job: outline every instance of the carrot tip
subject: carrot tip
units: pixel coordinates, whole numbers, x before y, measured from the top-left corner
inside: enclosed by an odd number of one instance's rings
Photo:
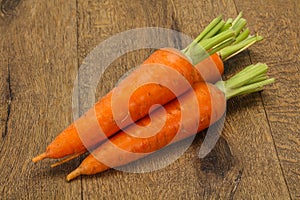
[[[45,152],[41,154],[32,159],[33,162],[35,163],[42,160],[46,158],[47,156],[46,152]]]
[[[67,181],[70,181],[81,175],[81,173],[80,168],[78,168],[76,169],[69,174],[67,176]]]
[[[65,162],[57,162],[53,164],[51,164],[51,168],[54,168],[64,163]]]

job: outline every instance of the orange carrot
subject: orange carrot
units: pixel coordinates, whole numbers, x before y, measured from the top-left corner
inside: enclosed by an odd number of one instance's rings
[[[146,134],[150,134],[152,133],[139,132],[139,128],[135,125],[132,129],[130,125],[128,128],[129,133],[136,132],[135,137],[129,135],[124,132],[120,132],[111,138],[110,137],[110,142],[106,142],[98,148],[83,161],[79,167],[69,175],[67,179],[70,180],[81,174],[89,175],[98,173],[113,167],[124,165],[132,161],[136,160],[145,156],[145,154],[131,154],[126,156],[126,152],[139,153],[150,153],[160,149],[170,143],[174,138],[179,129],[181,118],[181,114],[180,105],[177,99],[164,106],[167,114],[165,123],[163,127],[156,135],[146,138],[141,138],[141,133]],[[192,86],[196,93],[199,104],[200,114],[201,118],[199,122],[198,131],[206,128],[223,114],[225,110],[225,98],[223,93],[211,85],[200,82]],[[194,107],[188,106],[192,93],[190,92],[181,97],[182,101],[187,104],[181,106],[192,112],[196,109]],[[154,126],[162,119],[164,114],[163,112],[155,111],[152,116],[151,124]],[[193,127],[196,121],[190,117],[182,127]],[[146,124],[150,121],[150,117],[146,117],[137,122],[138,125]],[[185,136],[191,136],[192,132],[187,132],[190,134],[184,134],[178,133],[176,140],[179,140]],[[215,114],[214,115],[211,107],[212,103],[215,103],[215,107],[219,108],[214,110]],[[126,151],[124,154],[116,149],[115,145],[121,149]],[[109,167],[103,163],[110,163]],[[216,116],[211,120],[211,116]]]
[[[132,125],[125,129],[135,136],[128,135],[124,132],[120,132],[99,147],[81,163],[81,165],[67,176],[68,181],[82,174],[89,175],[101,172],[113,167],[121,166],[138,159],[144,157],[150,153],[158,150],[170,144],[186,138],[208,127],[219,119],[224,114],[226,105],[225,100],[238,95],[250,93],[262,90],[264,85],[271,83],[275,80],[267,78],[266,74],[268,67],[264,64],[250,65],[242,71],[225,82],[221,81],[213,85],[208,83],[200,82],[194,84],[193,89],[196,95],[196,100],[198,103],[199,115],[197,119],[192,115],[184,120],[181,119],[182,111],[180,107],[184,110],[188,109],[186,113],[194,113],[195,107],[191,106],[193,100],[193,92],[186,93],[180,97],[181,106],[176,98],[164,106],[166,114],[161,109],[154,111],[151,118],[146,117],[137,122],[140,125],[146,125],[152,119],[151,124],[154,127],[159,124],[164,115],[166,115],[166,121],[162,129],[160,129],[156,135],[148,137],[144,136],[152,133],[152,129],[145,129],[141,132],[140,127]],[[195,120],[198,120],[198,125],[194,132],[189,128],[195,126]],[[126,152],[117,151],[116,146]],[[109,166],[105,164],[109,162]],[[130,151],[130,154],[125,153]]]
[[[105,139],[120,130],[113,115],[111,104],[112,104],[112,97],[114,90],[112,90],[95,104],[94,108],[91,109],[79,119],[60,134],[55,139],[47,148],[46,152],[41,156],[33,160],[36,161],[46,157],[51,158],[58,158],[77,153],[85,149],[85,147],[78,133],[78,129],[82,130],[81,134],[85,134],[85,136],[89,141],[85,142],[92,146]],[[200,79],[199,73],[195,70],[193,66],[178,50],[172,49],[160,49],[155,52],[139,67],[139,71],[134,71],[125,79],[121,82],[122,86],[126,85],[128,92],[132,86],[132,83],[142,75],[139,72],[144,69],[147,70],[150,64],[156,64],[154,65],[162,64],[174,69],[183,75],[191,85],[196,80]],[[135,121],[148,114],[148,111],[152,105],[157,103],[164,104],[176,97],[168,88],[157,84],[152,83],[153,84],[148,84],[138,88],[131,96],[129,104],[129,109],[132,119]],[[161,68],[151,67],[152,73],[161,74]],[[100,139],[98,123],[101,127],[106,136],[103,135]],[[170,76],[169,79],[170,82],[175,82],[178,77]],[[123,120],[122,127],[128,126],[129,122]],[[187,90],[183,87],[181,93]],[[95,116],[97,116],[97,121],[94,120]],[[148,99],[144,101],[140,99]]]
[[[98,144],[123,128],[135,121],[147,115],[149,110],[153,105],[158,104],[163,105],[175,98],[178,94],[183,94],[188,88],[184,81],[178,80],[178,76],[171,76],[162,68],[169,68],[171,72],[179,74],[184,77],[187,82],[192,85],[193,83],[204,80],[214,82],[220,78],[220,73],[223,73],[224,67],[222,60],[227,59],[230,55],[238,53],[245,47],[252,44],[261,38],[255,37],[250,37],[236,44],[232,45],[234,34],[237,34],[234,29],[230,30],[226,30],[216,35],[213,34],[224,26],[220,26],[218,30],[211,27],[211,31],[205,31],[214,37],[203,37],[202,39],[198,37],[185,49],[180,52],[176,49],[166,48],[155,51],[145,62],[120,83],[120,85],[102,98],[86,113],[72,124],[60,134],[55,139],[47,148],[44,153],[34,158],[33,161],[36,162],[45,158],[60,158],[74,154],[78,155],[86,150],[86,147],[90,148]],[[158,76],[162,79],[166,79],[168,83],[179,86],[176,88],[177,94],[176,95],[168,88],[159,84],[151,83],[142,86],[135,90],[129,100],[129,108],[128,112],[119,112],[117,117],[113,115],[112,104],[112,97],[114,93],[119,87],[123,87],[123,91],[129,91],[133,90],[133,84],[139,80],[144,79],[151,82],[153,77]],[[212,55],[204,60],[203,51],[199,50],[199,44]],[[122,103],[126,99],[126,95],[120,94],[117,100]],[[199,63],[195,67],[191,64]],[[214,23],[223,25],[218,18],[220,23]],[[129,120],[128,115],[133,120]]]

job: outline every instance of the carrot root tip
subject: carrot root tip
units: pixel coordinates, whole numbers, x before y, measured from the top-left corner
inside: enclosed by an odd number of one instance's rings
[[[42,160],[46,158],[47,156],[46,152],[43,153],[33,158],[32,161],[35,163]]]
[[[81,175],[81,172],[79,168],[76,169],[69,174],[68,174],[66,179],[67,179],[68,182],[72,180]]]

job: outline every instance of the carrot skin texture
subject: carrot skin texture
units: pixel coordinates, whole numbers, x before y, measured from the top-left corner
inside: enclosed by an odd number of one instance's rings
[[[179,103],[177,99],[175,99],[164,106],[167,114],[165,126],[155,135],[147,138],[135,137],[129,135],[122,131],[110,138],[110,142],[106,142],[96,149],[84,160],[78,168],[66,178],[70,180],[81,174],[89,175],[98,173],[106,170],[112,167],[122,166],[145,156],[170,144],[181,140],[196,134],[196,132],[186,131],[178,131],[181,123],[181,111]],[[197,132],[205,129],[218,120],[224,114],[226,107],[226,100],[223,92],[213,85],[208,83],[201,82],[193,85],[194,90],[197,98],[200,116],[197,128]],[[191,91],[182,96],[181,106],[187,108],[188,108],[191,100]],[[115,151],[114,144],[119,148],[128,152],[141,153],[132,155],[125,154]],[[158,110],[153,113],[153,119],[161,119],[163,113]],[[195,119],[189,119],[185,122],[184,127],[190,127],[195,123]],[[138,124],[147,124],[150,119],[148,116],[138,121]],[[135,126],[126,128],[131,130],[133,132],[138,131],[139,127]],[[112,165],[107,167],[104,163],[109,163]],[[156,123],[156,121],[151,121],[151,123]],[[106,162],[99,162],[102,160]],[[136,136],[140,136],[137,133]]]
[[[111,105],[112,101],[113,90],[103,97],[86,113],[57,136],[52,143],[48,146],[44,155],[33,160],[35,162],[44,158],[60,158],[81,152],[86,149],[85,145],[93,146],[106,139],[131,123],[128,121],[124,121],[119,128],[115,121],[123,121],[113,117]],[[139,68],[145,68],[149,65],[161,65],[166,66],[178,72],[191,84],[200,81],[210,81],[214,82],[220,78],[220,72],[224,71],[221,58],[216,53],[204,60],[195,67],[191,65],[185,56],[179,50],[168,48],[164,48],[156,51],[148,58],[144,62]],[[129,103],[129,112],[133,122],[147,115],[152,105],[157,104],[163,105],[175,98],[175,94],[166,87],[153,83],[151,83],[140,87],[131,95]],[[134,71],[120,84],[126,84],[130,89],[131,83],[141,75],[138,72]],[[170,77],[161,77],[164,78],[168,78],[170,82],[175,81],[175,77],[168,76]],[[181,93],[183,93],[189,88],[181,88]],[[154,71],[153,73],[160,73],[158,69],[157,72]],[[102,131],[98,128],[100,124]],[[85,140],[83,145],[82,139]],[[201,74],[197,71],[200,70]]]
[[[199,63],[195,65],[195,67],[201,74],[201,78],[203,79],[198,81],[205,81],[210,83],[214,83],[220,80],[221,80],[221,76],[223,75],[224,71],[224,64],[220,56],[216,53],[214,54],[213,54],[209,57],[205,59]]]

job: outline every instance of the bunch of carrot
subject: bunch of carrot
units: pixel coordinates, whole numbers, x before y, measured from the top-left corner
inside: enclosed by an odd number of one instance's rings
[[[228,80],[218,82],[214,85],[210,83],[200,82],[193,84],[193,90],[188,92],[176,99],[163,106],[166,112],[166,121],[162,129],[154,135],[150,137],[144,138],[145,135],[151,134],[151,130],[140,131],[138,126],[128,126],[125,130],[118,133],[94,150],[81,164],[81,165],[67,176],[68,181],[73,179],[82,174],[89,175],[98,173],[106,170],[110,168],[124,165],[141,158],[168,145],[191,136],[196,133],[207,128],[213,123],[220,119],[224,113],[226,106],[225,101],[235,96],[256,92],[262,90],[264,85],[274,82],[274,79],[269,79],[266,74],[268,68],[266,64],[258,63],[259,64],[249,66]],[[182,110],[179,109],[179,100],[181,101],[181,106],[188,113],[194,113],[195,108],[190,106],[193,100],[193,92],[196,94],[196,100],[198,104],[199,116],[192,114],[183,120],[181,120]],[[159,108],[153,114],[151,123],[153,127],[158,126],[165,113]],[[150,121],[150,117],[145,117],[137,123],[141,125],[146,124]],[[129,131],[135,136],[128,135],[123,131]],[[196,132],[193,129],[194,125],[197,124]]]
[[[85,159],[80,166],[67,177],[68,181],[82,174],[94,174],[116,166],[120,166],[138,159],[173,142],[179,141],[208,127],[219,119],[225,111],[225,100],[237,95],[249,93],[261,90],[264,85],[274,81],[266,76],[267,66],[263,64],[258,64],[247,68],[226,82],[218,81],[215,85],[211,84],[221,79],[224,69],[223,62],[247,48],[256,42],[261,40],[261,36],[251,36],[249,29],[245,28],[247,22],[240,13],[234,20],[230,18],[226,22],[220,16],[213,20],[193,42],[181,51],[170,48],[165,48],[157,50],[144,61],[142,65],[130,74],[115,88],[96,103],[90,110],[59,134],[47,148],[45,152],[33,159],[34,162],[47,158],[65,158],[52,166],[57,166],[84,153],[88,150],[93,150],[92,154]],[[192,101],[197,102],[200,116],[190,117],[186,121],[184,127],[193,127],[196,119],[198,125],[194,130],[182,135],[179,129],[181,121],[181,114],[180,106],[185,106],[186,109],[195,109],[190,106]],[[146,138],[145,135],[149,135],[152,129],[143,129],[139,126],[134,126],[133,122],[143,126],[151,122],[151,126],[158,127],[165,113],[158,109],[153,112],[150,119],[148,115],[149,109],[156,104],[164,105],[166,113],[165,123],[156,134]],[[176,94],[166,86],[152,82],[158,75],[175,88]],[[112,106],[117,102],[128,102],[128,109],[118,109],[118,113],[114,112]],[[115,146],[128,152],[139,153],[147,153],[134,156],[128,156],[117,151]],[[178,74],[185,79],[168,75],[169,70]],[[143,81],[149,83],[136,88],[135,82]],[[134,137],[125,133],[126,129],[136,133]],[[105,160],[110,163],[110,167],[99,161]],[[128,92],[132,90],[132,96],[128,97]],[[192,98],[195,93],[196,99]]]

